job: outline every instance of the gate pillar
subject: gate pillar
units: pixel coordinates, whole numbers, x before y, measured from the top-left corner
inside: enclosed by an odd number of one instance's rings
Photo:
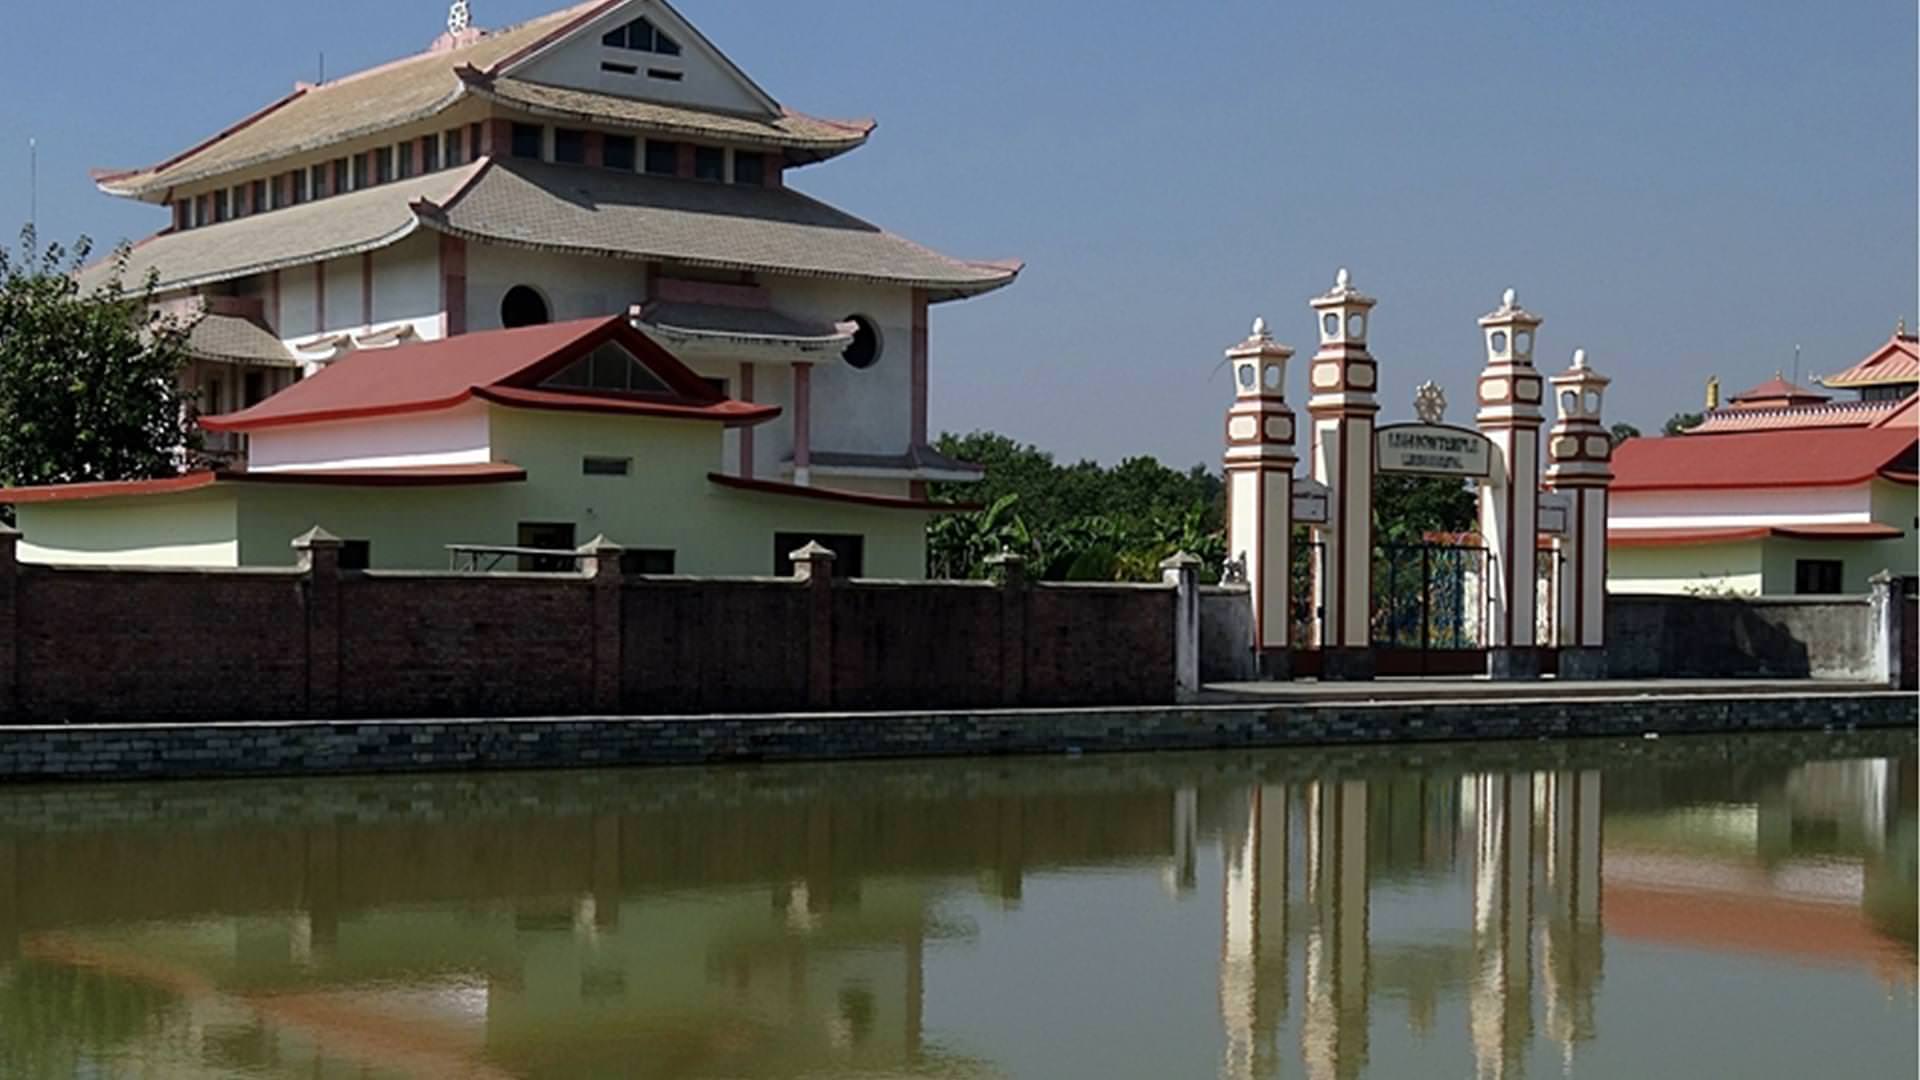
[[[1559,678],[1566,679],[1606,678],[1605,628],[1608,490],[1613,477],[1610,469],[1611,441],[1602,421],[1603,396],[1610,380],[1587,366],[1585,350],[1575,350],[1571,368],[1549,380],[1556,392],[1558,415],[1548,439],[1547,488],[1567,494],[1571,503],[1566,534],[1557,541],[1568,577],[1560,592]]]
[[[1375,663],[1371,648],[1372,508],[1374,470],[1377,367],[1366,346],[1367,326],[1375,300],[1356,291],[1344,267],[1330,292],[1309,301],[1319,320],[1319,348],[1312,361],[1308,407],[1313,423],[1312,476],[1331,490],[1327,523],[1315,528],[1315,537],[1322,545],[1322,568],[1316,579],[1316,606],[1323,612],[1322,679],[1372,679]]]
[[[1479,528],[1491,556],[1488,673],[1494,679],[1537,679],[1540,667],[1536,636],[1537,598],[1536,557],[1543,381],[1532,364],[1535,333],[1542,320],[1518,306],[1514,290],[1507,289],[1500,308],[1480,319],[1488,361],[1479,378],[1477,426],[1493,445],[1491,477],[1479,490]]]
[[[1226,351],[1235,383],[1235,401],[1228,411],[1224,468],[1228,492],[1229,558],[1242,561],[1253,607],[1254,649],[1257,672],[1264,678],[1288,678],[1291,670],[1291,496],[1296,418],[1285,400],[1286,365],[1294,350],[1271,339],[1263,319],[1255,319],[1249,338]]]

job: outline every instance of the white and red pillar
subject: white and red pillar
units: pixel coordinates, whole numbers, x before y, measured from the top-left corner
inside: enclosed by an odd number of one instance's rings
[[[1571,368],[1549,380],[1557,397],[1558,415],[1547,439],[1546,487],[1566,494],[1570,503],[1566,533],[1556,541],[1565,573],[1558,600],[1558,676],[1563,679],[1594,679],[1607,677],[1605,623],[1607,553],[1606,532],[1608,490],[1613,478],[1610,468],[1611,441],[1602,421],[1603,396],[1610,380],[1588,367],[1584,350],[1575,350]]]
[[[1295,417],[1285,400],[1286,364],[1294,351],[1270,338],[1263,320],[1256,319],[1249,338],[1226,351],[1235,383],[1235,400],[1227,414],[1224,468],[1228,493],[1228,558],[1242,563],[1252,600],[1256,668],[1263,678],[1287,678],[1291,670],[1291,515]]]
[[[1507,289],[1500,308],[1481,319],[1488,363],[1479,377],[1477,426],[1493,445],[1491,477],[1479,490],[1479,528],[1488,552],[1486,593],[1490,598],[1486,639],[1489,645],[1488,676],[1497,679],[1533,679],[1541,673],[1536,635],[1538,510],[1543,380],[1531,364],[1539,318],[1519,307],[1513,289]]]
[[[1332,290],[1310,301],[1319,322],[1320,346],[1311,363],[1308,408],[1313,424],[1312,477],[1330,489],[1327,522],[1313,529],[1321,548],[1321,563],[1315,576],[1316,606],[1321,614],[1320,648],[1323,679],[1371,679],[1374,673],[1371,639],[1372,499],[1374,470],[1377,368],[1365,345],[1370,311],[1376,301],[1352,288],[1347,270],[1341,269]]]

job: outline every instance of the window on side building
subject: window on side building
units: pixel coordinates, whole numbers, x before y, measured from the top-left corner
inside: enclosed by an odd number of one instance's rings
[[[669,549],[637,549],[623,552],[621,558],[621,570],[623,574],[638,575],[673,575],[676,571],[676,551]]]
[[[513,157],[537,160],[542,157],[542,128],[537,125],[516,123],[512,125],[510,152]]]
[[[636,165],[636,139],[631,136],[609,135],[603,138],[603,148],[602,163],[606,168],[630,172],[634,170]]]
[[[395,178],[404,179],[411,177],[414,173],[414,149],[416,144],[411,140],[397,146],[394,150],[395,158]]]
[[[338,556],[338,569],[363,571],[371,569],[371,541],[366,539],[345,539],[342,543]]]
[[[374,181],[377,185],[389,182],[395,178],[395,148],[390,146],[379,148],[373,152],[374,162]]]
[[[1834,595],[1842,592],[1843,564],[1841,560],[1819,559],[1800,559],[1795,561],[1795,595]]]
[[[268,196],[268,180],[254,180],[251,185],[251,205],[253,213],[260,213],[269,209]]]
[[[351,171],[352,189],[357,191],[366,188],[369,184],[369,154],[356,154],[351,159]]]
[[[748,186],[761,186],[764,182],[764,160],[761,154],[735,151],[734,158],[733,183]]]
[[[441,168],[441,147],[439,137],[434,135],[430,135],[420,138],[420,151],[423,163],[423,171],[429,173],[437,171]]]
[[[451,167],[460,165],[465,163],[467,159],[466,149],[464,143],[464,131],[460,129],[452,129],[444,133],[444,159],[447,166]]]
[[[780,532],[775,534],[774,551],[774,572],[776,576],[790,576],[793,571],[792,553],[804,547],[810,542],[817,542],[833,552],[832,576],[838,578],[861,577],[864,573],[864,537],[860,535],[804,532]]]
[[[584,164],[586,160],[586,132],[574,129],[556,128],[554,135],[554,160],[559,163],[570,164]]]
[[[645,145],[645,170],[648,174],[669,176],[676,175],[678,166],[678,143],[648,139]]]
[[[214,221],[223,222],[229,220],[231,213],[231,202],[229,190],[223,188],[213,194],[214,212]]]
[[[699,146],[695,148],[694,163],[694,174],[697,179],[713,181],[721,181],[725,179],[725,152],[723,148]]]

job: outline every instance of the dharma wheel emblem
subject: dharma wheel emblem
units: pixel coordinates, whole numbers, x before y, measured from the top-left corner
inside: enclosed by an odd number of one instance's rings
[[[449,33],[457,36],[468,29],[471,23],[470,0],[454,0],[450,8],[447,25]]]
[[[1413,403],[1416,416],[1425,424],[1434,425],[1440,424],[1444,417],[1447,405],[1445,394],[1441,387],[1430,380],[1421,384],[1416,390]]]

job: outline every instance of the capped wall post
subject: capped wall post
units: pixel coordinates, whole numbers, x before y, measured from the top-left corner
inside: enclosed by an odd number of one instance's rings
[[[18,605],[19,601],[19,568],[16,551],[22,534],[12,526],[0,525],[0,715],[10,720],[18,719],[21,705],[19,659]]]
[[[1292,476],[1295,463],[1295,416],[1285,400],[1286,365],[1294,350],[1271,339],[1263,319],[1255,319],[1249,338],[1225,351],[1235,383],[1235,399],[1227,414],[1224,467],[1228,496],[1228,558],[1243,566],[1252,610],[1254,663],[1261,677],[1283,679],[1291,673],[1291,530]]]
[[[833,632],[832,567],[835,557],[833,552],[817,541],[812,541],[790,554],[795,578],[807,584],[809,591],[808,676],[807,696],[809,708],[830,708],[833,701],[832,660],[833,654]]]
[[[307,716],[315,718],[331,718],[339,715],[340,649],[340,576],[339,557],[343,542],[337,537],[317,525],[292,541],[299,567],[305,574],[304,587],[307,628]]]
[[[1901,606],[1905,601],[1899,590],[1898,579],[1889,571],[1884,569],[1870,577],[1868,648],[1868,681],[1896,689],[1902,686],[1902,632]]]
[[[1557,418],[1548,435],[1545,487],[1566,494],[1569,504],[1565,533],[1554,541],[1563,567],[1555,618],[1558,652],[1558,679],[1597,679],[1607,677],[1605,628],[1608,490],[1613,478],[1610,468],[1611,440],[1602,422],[1602,406],[1608,379],[1587,366],[1585,349],[1575,351],[1570,369],[1549,379],[1556,394]]]
[[[603,713],[619,712],[622,704],[622,587],[623,583],[622,560],[624,549],[601,533],[578,549],[582,573],[590,582],[593,642],[590,708]]]
[[[1159,563],[1163,581],[1174,588],[1173,650],[1175,679],[1174,698],[1176,702],[1185,703],[1198,699],[1200,689],[1200,620],[1198,572],[1202,561],[1189,553],[1181,551]]]
[[[999,665],[1002,703],[1009,706],[1021,704],[1025,697],[1026,665],[1027,577],[1024,557],[1009,550],[1004,550],[986,560],[991,577],[998,584],[1001,604]]]
[[[1321,642],[1322,679],[1372,679],[1375,669],[1371,645],[1372,526],[1377,370],[1366,344],[1370,311],[1377,301],[1358,292],[1344,267],[1338,272],[1332,290],[1309,301],[1319,322],[1319,348],[1311,362],[1308,409],[1313,421],[1312,477],[1330,490],[1327,521],[1313,529],[1322,551],[1315,587],[1315,605],[1323,614]]]
[[[1515,290],[1508,288],[1498,309],[1481,318],[1487,363],[1478,380],[1478,429],[1493,443],[1491,477],[1479,489],[1479,529],[1488,550],[1491,605],[1487,637],[1489,677],[1497,679],[1534,679],[1541,673],[1536,637],[1537,599],[1536,561],[1543,381],[1531,363],[1536,331],[1542,320],[1518,305]]]

